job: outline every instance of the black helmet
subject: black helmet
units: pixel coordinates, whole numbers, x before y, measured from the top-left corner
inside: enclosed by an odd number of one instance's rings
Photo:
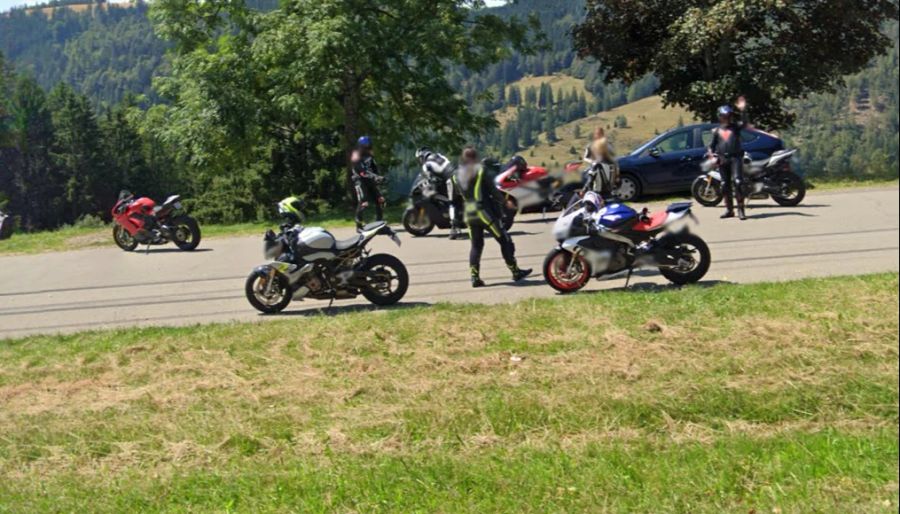
[[[524,171],[527,167],[527,163],[525,159],[519,155],[515,155],[510,159],[509,163],[509,167],[514,167],[520,171]]]

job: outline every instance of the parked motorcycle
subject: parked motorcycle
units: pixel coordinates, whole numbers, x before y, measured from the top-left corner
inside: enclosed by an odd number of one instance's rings
[[[161,205],[157,205],[152,199],[144,197],[135,198],[132,193],[122,190],[112,210],[112,214],[114,222],[113,235],[116,244],[125,251],[133,251],[139,244],[156,245],[172,242],[181,250],[192,251],[200,244],[201,234],[198,222],[194,218],[180,213],[183,209],[180,195],[169,196]]]
[[[402,223],[406,231],[412,235],[418,237],[426,236],[436,227],[443,229],[449,229],[451,225],[450,209],[452,205],[452,200],[449,196],[445,180],[440,184],[436,184],[421,172],[413,183],[409,197],[409,205],[402,215]]]
[[[409,283],[408,272],[400,260],[389,254],[369,255],[366,245],[377,235],[387,235],[400,247],[400,240],[391,228],[382,221],[368,224],[357,234],[347,240],[338,240],[324,228],[283,225],[279,235],[269,229],[264,236],[264,256],[272,261],[255,268],[247,278],[245,286],[246,297],[252,306],[263,313],[276,313],[282,311],[294,299],[310,298],[324,300],[351,299],[361,295],[374,304],[384,306],[396,303],[405,295]]]
[[[806,185],[803,179],[791,170],[790,158],[797,149],[775,151],[769,158],[753,161],[749,154],[745,153],[743,163],[743,181],[741,188],[745,199],[764,199],[770,197],[778,204],[784,206],[795,206],[801,203],[806,193]],[[710,156],[700,165],[704,174],[695,179],[691,188],[693,197],[702,205],[709,207],[719,205],[723,198],[723,186],[719,166],[720,162],[717,156]]]
[[[504,193],[506,200],[506,209],[513,218],[517,212],[523,212],[527,210],[557,210],[562,209],[579,188],[579,183],[564,184],[560,178],[552,176],[545,167],[537,166],[527,166],[525,170],[518,173],[514,168],[507,169],[496,177],[495,182],[499,190]],[[574,166],[567,165],[565,169],[566,173],[577,172],[578,164]]]
[[[676,222],[687,217],[694,219],[690,202],[673,203],[664,211],[650,214],[646,208],[640,213],[623,204],[611,203],[597,208],[598,203],[582,200],[569,207],[557,220],[552,233],[559,243],[546,256],[543,266],[544,277],[552,288],[562,293],[576,292],[585,286],[591,277],[608,277],[627,272],[629,279],[634,268],[655,267],[671,282],[680,285],[698,282],[709,269],[711,258],[708,246],[700,237],[690,232],[686,226],[676,232],[672,227]]]
[[[414,182],[409,197],[409,205],[402,215],[402,223],[405,230],[413,236],[418,237],[426,236],[435,228],[447,229],[451,227],[450,209],[452,205],[452,199],[448,196],[448,192],[444,183],[436,184],[428,179],[424,174],[420,173]],[[513,225],[516,212],[512,210],[505,210],[502,222],[505,230],[509,230]],[[464,206],[459,204],[458,209],[463,210]],[[465,226],[465,222],[461,220],[462,225]],[[464,217],[460,211],[460,218]]]
[[[7,239],[12,236],[14,221],[12,217],[6,214],[2,211],[0,211],[0,240]]]

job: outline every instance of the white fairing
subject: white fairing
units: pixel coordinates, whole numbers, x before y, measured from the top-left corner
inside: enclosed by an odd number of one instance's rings
[[[503,189],[504,193],[508,194],[516,199],[516,203],[520,210],[526,208],[542,205],[545,201],[546,197],[539,184],[536,181],[523,184],[511,189]],[[499,180],[497,180],[495,185],[499,188]]]
[[[320,227],[307,227],[302,230],[299,235],[299,243],[312,248],[326,250],[331,250],[335,244],[335,238],[327,231]]]

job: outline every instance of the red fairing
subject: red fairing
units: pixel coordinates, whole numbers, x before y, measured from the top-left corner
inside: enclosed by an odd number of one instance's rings
[[[668,217],[668,213],[664,211],[662,211],[651,214],[648,221],[640,221],[632,227],[633,230],[638,231],[652,231],[661,227],[666,221]]]
[[[112,213],[115,222],[123,227],[128,232],[133,235],[145,225],[144,216],[151,215],[156,204],[152,199],[143,197],[132,200],[122,212],[117,212],[120,206],[125,200],[120,200],[114,207]]]
[[[529,166],[526,171],[522,173],[518,181],[510,178],[513,173],[513,167],[499,175],[498,180],[498,184],[501,189],[509,189],[517,187],[525,183],[540,179],[547,176],[548,172],[546,168],[537,166]]]

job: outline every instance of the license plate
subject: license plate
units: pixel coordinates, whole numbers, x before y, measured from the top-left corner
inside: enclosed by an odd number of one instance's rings
[[[399,237],[395,234],[391,234],[391,239],[399,248],[401,245],[401,241]]]

